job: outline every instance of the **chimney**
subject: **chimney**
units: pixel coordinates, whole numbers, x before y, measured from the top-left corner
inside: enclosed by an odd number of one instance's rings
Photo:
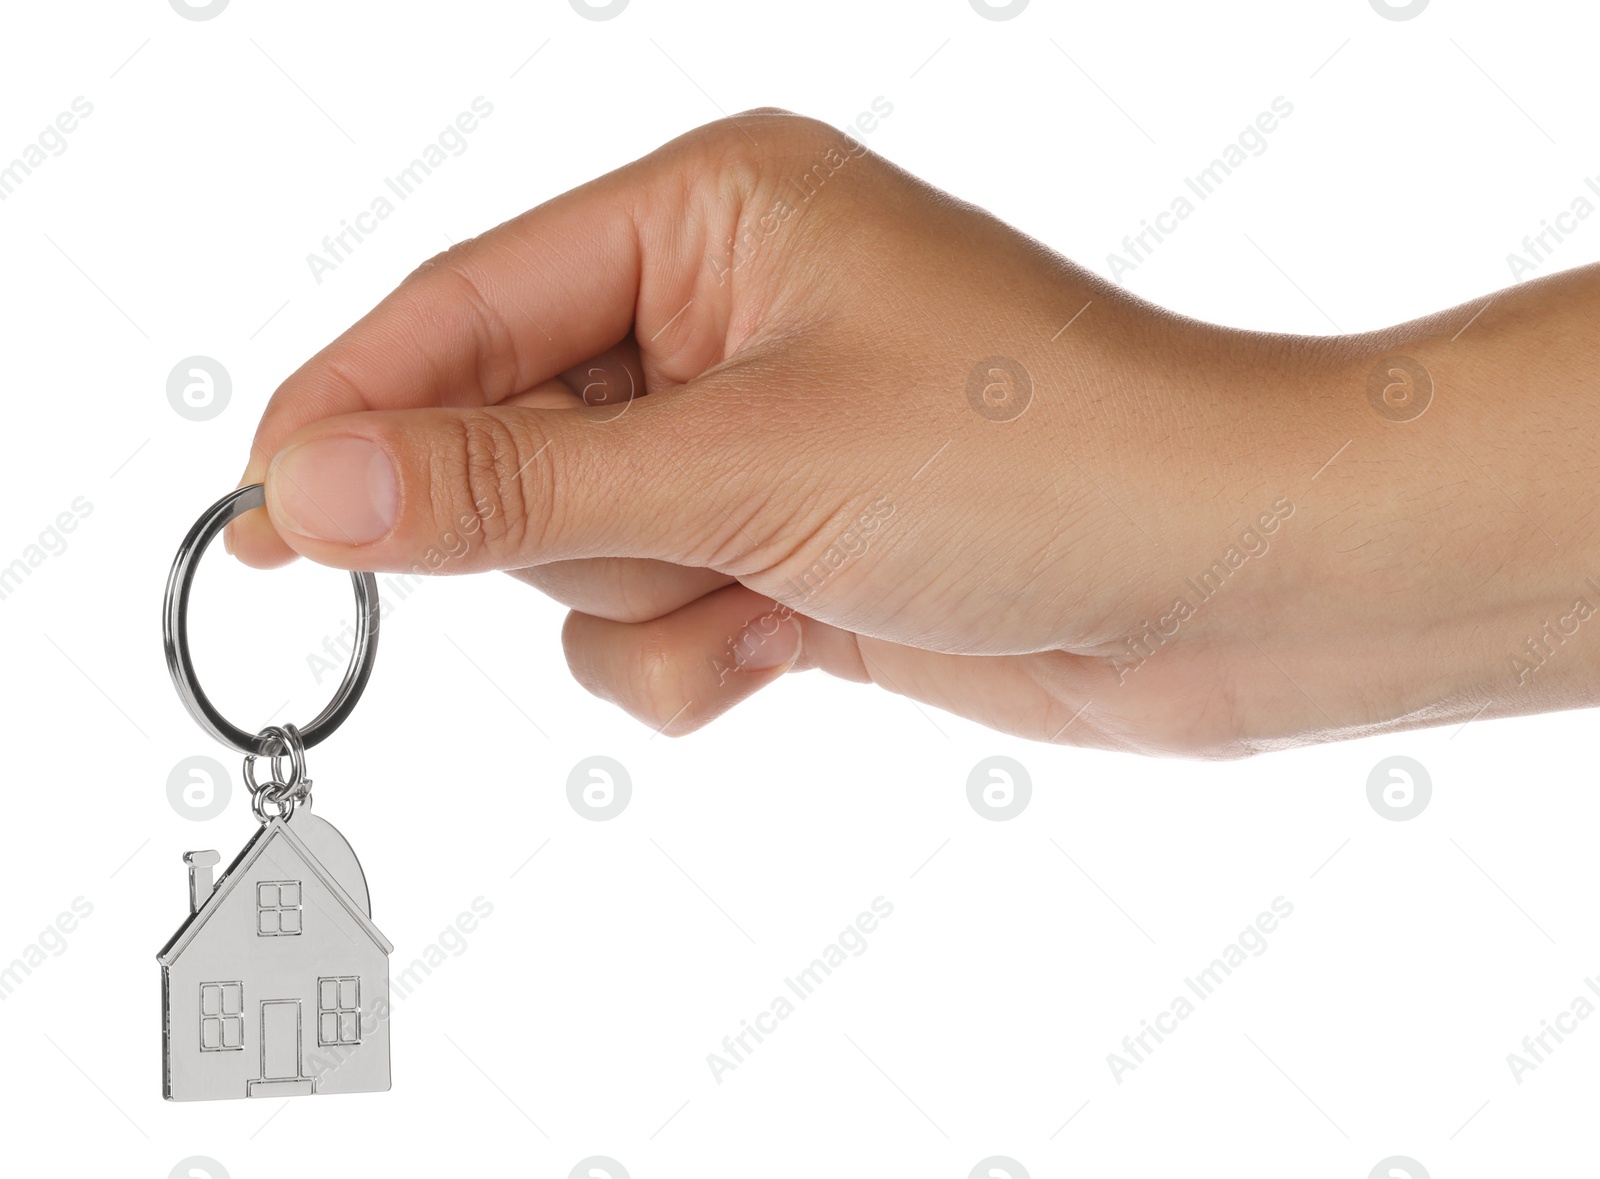
[[[183,858],[189,869],[189,884],[191,913],[197,912],[213,889],[213,867],[220,863],[220,855],[215,849],[185,852]]]

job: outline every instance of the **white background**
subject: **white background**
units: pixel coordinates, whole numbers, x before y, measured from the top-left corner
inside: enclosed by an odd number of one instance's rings
[[[590,1154],[618,1159],[632,1176],[967,1175],[981,1157],[1007,1155],[1033,1176],[1183,1174],[1366,1177],[1380,1158],[1405,1154],[1439,1177],[1573,1172],[1592,1149],[1600,1020],[1588,1021],[1518,1085],[1505,1059],[1598,973],[1592,724],[1584,713],[1471,724],[1221,765],[1151,760],[1019,742],[876,690],[796,675],[694,737],[660,738],[573,685],[559,651],[560,609],[508,578],[439,579],[390,614],[374,681],[351,722],[311,757],[320,813],[341,827],[366,863],[378,922],[407,964],[480,895],[495,911],[395,1014],[393,1092],[369,1097],[170,1105],[160,1100],[157,951],[185,914],[184,849],[236,850],[253,829],[234,758],[190,722],[167,681],[157,626],[165,572],[182,533],[240,475],[254,422],[275,384],[431,254],[722,113],[773,103],[844,124],[882,95],[894,105],[869,146],[1094,268],[1279,95],[1294,115],[1126,284],[1151,301],[1219,323],[1314,333],[1374,328],[1481,296],[1511,281],[1505,256],[1600,173],[1593,5],[1436,1],[1413,21],[1384,20],[1366,1],[1121,5],[1035,1],[1014,20],[983,20],[965,0],[784,4],[635,0],[616,20],[583,20],[565,0],[440,5],[238,0],[206,22],[148,1],[7,6],[0,162],[19,152],[80,95],[94,111],[0,207],[6,385],[0,566],[19,556],[79,496],[93,511],[0,607],[5,771],[0,964],[22,953],[77,896],[94,911],[0,1006],[0,1172],[164,1176],[184,1156],[207,1155],[237,1179],[290,1173],[523,1174],[561,1177]],[[316,567],[251,573],[216,552],[201,570],[193,622],[206,682],[231,716],[306,719],[326,697],[305,659],[351,615],[346,579]],[[494,112],[423,188],[319,285],[305,258],[480,94]],[[1279,895],[1295,912],[1182,1028],[1118,1084],[1105,1059]],[[879,895],[895,912],[823,987],[719,1085],[705,1059]],[[168,371],[194,353],[218,358],[233,376],[232,401],[213,421],[186,421],[166,401]],[[225,761],[235,794],[221,818],[189,821],[165,797],[173,765],[196,753]],[[609,823],[580,818],[565,795],[568,770],[595,753],[628,767],[633,802]],[[1367,773],[1395,753],[1426,765],[1434,797],[1419,818],[1394,823],[1368,805]],[[995,753],[1026,765],[1034,795],[1021,816],[993,823],[967,803],[967,773]],[[1600,258],[1600,220],[1569,238],[1546,271]]]

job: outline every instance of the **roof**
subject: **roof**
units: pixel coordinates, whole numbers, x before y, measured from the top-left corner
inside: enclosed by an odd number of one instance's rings
[[[251,867],[275,840],[284,840],[313,874],[384,954],[392,954],[393,946],[294,832],[283,817],[270,820],[261,827],[229,866],[200,908],[192,913],[156,957],[165,966],[171,966],[193,942],[205,924],[247,874]]]

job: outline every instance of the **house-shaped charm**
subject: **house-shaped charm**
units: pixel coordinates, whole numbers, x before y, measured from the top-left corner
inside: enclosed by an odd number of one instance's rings
[[[160,953],[163,988],[164,1096],[171,1101],[383,1091],[390,1088],[388,956],[393,947],[373,924],[364,874],[350,846],[333,827],[302,806],[289,817],[267,820],[214,885],[211,876],[221,857],[214,851],[188,852],[191,914]]]

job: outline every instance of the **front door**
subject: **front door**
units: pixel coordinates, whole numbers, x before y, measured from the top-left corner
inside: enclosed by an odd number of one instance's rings
[[[261,1077],[265,1080],[294,1080],[300,1077],[301,1006],[299,1000],[263,1001],[261,1016]]]

